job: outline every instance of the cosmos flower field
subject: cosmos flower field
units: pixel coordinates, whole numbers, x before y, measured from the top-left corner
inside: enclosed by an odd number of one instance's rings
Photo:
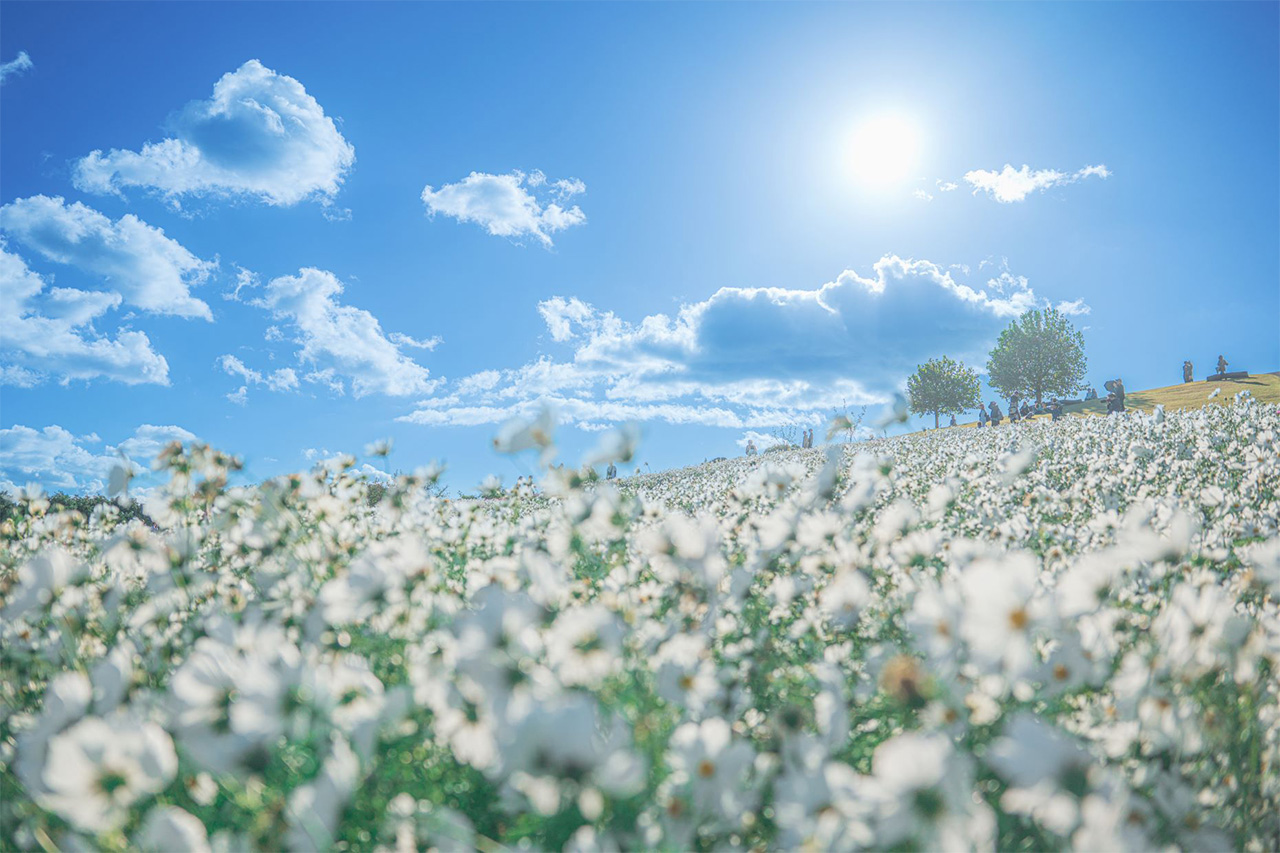
[[[158,526],[48,511],[38,496],[4,530],[0,574],[0,847],[27,850],[801,849],[1274,850],[1280,846],[1280,413],[1247,397],[1197,410],[934,432],[807,450],[785,450],[603,484],[552,471],[542,482],[481,500],[441,500],[417,477],[402,477],[373,507],[355,470],[330,467],[248,488],[226,486],[233,459],[204,447],[171,448],[157,462],[172,478],[146,505]]]

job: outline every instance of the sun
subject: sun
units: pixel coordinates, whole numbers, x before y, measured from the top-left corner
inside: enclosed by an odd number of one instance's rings
[[[916,125],[904,116],[893,114],[881,114],[864,119],[854,130],[848,150],[849,166],[855,179],[861,184],[881,188],[900,183],[911,176],[919,158],[920,140]]]

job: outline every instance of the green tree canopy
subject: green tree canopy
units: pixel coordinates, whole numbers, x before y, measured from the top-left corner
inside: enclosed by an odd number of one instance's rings
[[[1067,396],[1082,388],[1086,367],[1083,336],[1063,314],[1052,308],[1027,311],[1002,332],[987,364],[990,386],[1007,399],[1016,394],[1035,398],[1038,407],[1046,394]]]
[[[980,405],[978,376],[975,371],[944,356],[918,366],[917,371],[908,380],[909,405],[913,414],[935,414],[935,428],[939,427],[939,417],[943,414],[957,414]]]

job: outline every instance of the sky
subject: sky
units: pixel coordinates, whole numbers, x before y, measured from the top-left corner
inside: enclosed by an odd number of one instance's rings
[[[509,482],[538,468],[535,457],[497,455],[492,440],[508,423],[552,408],[561,460],[574,465],[619,426],[635,423],[643,439],[634,466],[656,470],[731,455],[787,426],[823,428],[835,409],[865,407],[873,425],[919,362],[946,354],[982,371],[998,332],[1025,309],[1057,307],[1084,333],[1090,385],[1119,376],[1130,390],[1179,383],[1184,358],[1202,379],[1221,352],[1235,370],[1280,371],[1280,7],[1273,3],[949,4],[67,3],[0,2],[0,487],[96,492],[123,455],[143,468],[168,440],[203,441],[242,457],[249,481],[302,469],[345,451],[376,475],[444,462],[449,485],[465,493],[491,473]],[[364,452],[383,439],[394,447],[385,459]]]

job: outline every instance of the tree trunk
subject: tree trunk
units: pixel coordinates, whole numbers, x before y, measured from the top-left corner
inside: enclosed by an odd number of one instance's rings
[[[935,430],[939,428],[939,416],[940,416],[939,412],[935,411]]]

